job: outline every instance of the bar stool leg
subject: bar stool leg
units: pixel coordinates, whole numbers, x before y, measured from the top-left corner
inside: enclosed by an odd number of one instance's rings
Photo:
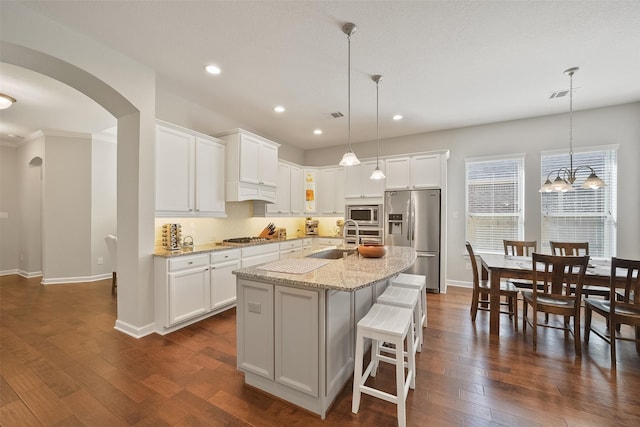
[[[405,427],[406,423],[405,387],[404,363],[396,363],[396,395],[397,415],[398,423],[399,427]],[[396,361],[404,361],[403,350],[404,345],[396,343]],[[407,340],[410,343],[412,340],[409,336]],[[410,376],[411,372],[408,373]],[[409,353],[409,358],[411,357]]]
[[[362,375],[364,345],[364,342],[360,330],[357,331],[355,359],[354,373],[353,388],[352,409],[352,413],[358,413],[360,404],[361,397],[361,393],[360,386],[363,382]],[[372,355],[373,353],[373,346],[372,348]]]

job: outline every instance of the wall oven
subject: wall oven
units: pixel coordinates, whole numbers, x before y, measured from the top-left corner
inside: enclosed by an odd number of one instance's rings
[[[382,217],[382,205],[346,205],[346,220],[350,219],[356,222],[360,226],[383,228]]]
[[[384,229],[375,227],[359,227],[359,234],[360,242],[376,243],[380,244],[384,244],[383,233]],[[356,244],[356,229],[353,225],[349,225],[345,227],[346,232],[345,241],[346,244]]]

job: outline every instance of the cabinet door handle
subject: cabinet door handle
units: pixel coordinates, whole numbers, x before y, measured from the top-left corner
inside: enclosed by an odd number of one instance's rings
[[[193,261],[189,261],[188,264],[188,265],[192,265],[193,263]]]

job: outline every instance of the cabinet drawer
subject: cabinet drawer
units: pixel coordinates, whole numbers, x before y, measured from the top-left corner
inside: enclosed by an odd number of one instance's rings
[[[318,238],[318,245],[321,246],[335,246],[343,244],[343,239],[341,238]]]
[[[291,241],[281,242],[279,247],[280,251],[289,250],[287,249],[301,248],[304,241],[300,240],[293,240]]]
[[[169,271],[173,272],[178,271],[184,269],[193,268],[203,266],[207,266],[209,261],[208,256],[209,255],[203,254],[204,255],[179,257],[174,259],[169,259]]]
[[[313,239],[311,238],[305,238],[302,240],[303,244],[302,242],[303,247],[312,246],[313,244]]]
[[[279,251],[279,244],[263,244],[259,245],[242,248],[242,257],[244,258],[253,256],[257,255],[266,254]]]
[[[210,254],[210,263],[213,264],[221,262],[240,259],[240,252],[239,248],[234,250],[229,250],[217,251]]]

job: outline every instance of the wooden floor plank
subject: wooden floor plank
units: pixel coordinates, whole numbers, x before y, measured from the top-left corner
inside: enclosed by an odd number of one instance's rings
[[[41,286],[38,279],[25,279],[18,276],[1,276],[0,281],[0,425],[91,426],[114,425],[158,426],[352,426],[383,427],[396,425],[396,406],[364,395],[358,415],[351,413],[351,384],[346,385],[324,419],[245,385],[242,374],[236,370],[235,310],[230,310],[165,336],[153,335],[138,340],[114,330],[117,299],[111,295],[110,281],[49,286]],[[531,330],[515,332],[508,316],[500,316],[501,335],[498,341],[489,339],[488,313],[480,312],[475,323],[470,321],[469,310],[471,295],[469,289],[449,288],[448,294],[428,294],[429,326],[424,331],[424,348],[416,357],[417,369],[416,388],[407,396],[408,426],[487,426],[506,425],[529,426],[639,426],[640,418],[640,357],[631,343],[618,344],[618,372],[609,370],[609,345],[593,335],[589,344],[583,346],[583,358],[575,358],[572,339],[565,341],[561,331],[540,329],[537,352],[532,349]],[[375,383],[393,389],[394,368],[382,365]]]

